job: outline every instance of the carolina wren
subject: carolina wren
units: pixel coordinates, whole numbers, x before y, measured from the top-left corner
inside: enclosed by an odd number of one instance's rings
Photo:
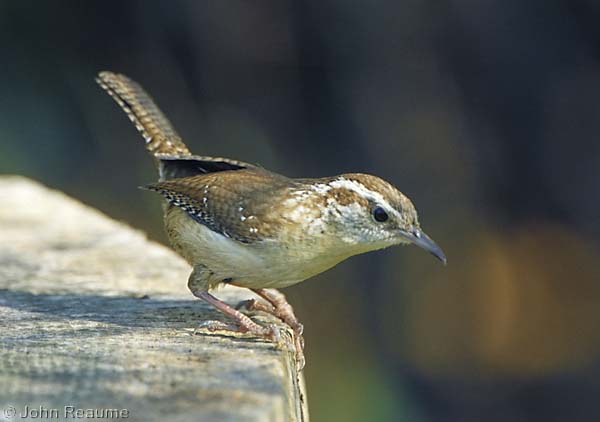
[[[193,155],[167,119],[140,85],[123,75],[102,71],[96,80],[122,108],[144,137],[147,149],[156,159],[160,181],[144,188],[160,193],[165,198],[164,221],[169,241],[175,250],[194,267],[187,285],[194,295],[210,303],[235,321],[235,325],[210,322],[206,327],[212,330],[223,329],[245,332],[279,341],[278,330],[273,326],[263,326],[211,294],[212,289],[224,283],[251,289],[266,301],[246,301],[244,307],[272,313],[293,328],[299,369],[304,366],[302,328],[285,298],[277,289],[298,283],[322,272],[354,255],[395,245],[412,243],[425,249],[446,264],[444,252],[421,230],[413,203],[391,184],[375,176],[357,173],[314,179],[292,179],[250,163],[224,158]]]

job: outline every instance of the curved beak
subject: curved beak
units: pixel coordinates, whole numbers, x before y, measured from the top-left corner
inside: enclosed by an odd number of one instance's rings
[[[430,253],[441,261],[445,266],[447,262],[446,257],[442,249],[428,236],[424,232],[419,229],[415,229],[411,232],[401,231],[402,236],[409,241],[414,244],[422,248]]]

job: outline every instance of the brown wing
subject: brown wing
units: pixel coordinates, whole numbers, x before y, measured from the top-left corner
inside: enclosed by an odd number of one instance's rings
[[[274,215],[269,204],[274,203],[273,199],[286,193],[295,181],[261,169],[242,169],[242,170],[211,173],[169,180],[146,186],[143,188],[159,192],[172,204],[184,210],[194,219],[214,231],[243,243],[251,243],[272,237],[276,234],[277,226],[273,221]]]
[[[139,84],[124,75],[106,71],[100,72],[96,80],[99,84],[119,105],[125,112],[145,139],[147,149],[153,154],[190,155],[190,152],[169,121],[150,97]]]

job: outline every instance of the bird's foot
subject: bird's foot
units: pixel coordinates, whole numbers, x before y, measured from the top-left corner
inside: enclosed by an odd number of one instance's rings
[[[194,331],[194,335],[200,330],[206,330],[212,333],[217,332],[222,332],[236,334],[248,334],[267,339],[275,343],[279,346],[281,346],[285,343],[282,340],[280,331],[275,324],[271,324],[264,326],[256,323],[250,326],[233,323],[227,323],[216,320],[210,320],[208,321],[204,321],[199,324]]]
[[[220,331],[249,334],[268,339],[279,345],[282,341],[280,332],[276,325],[272,324],[264,326],[255,322],[247,316],[207,292],[202,291],[193,293],[198,297],[210,303],[226,315],[235,321],[235,324],[220,322],[222,321],[207,321],[199,325],[199,328],[204,328],[211,332]]]
[[[282,293],[275,289],[256,289],[252,290],[267,301],[269,303],[253,299],[246,300],[239,303],[236,307],[236,309],[244,308],[250,311],[261,311],[267,313],[276,317],[284,322],[292,329],[293,333],[294,348],[296,353],[296,365],[299,372],[305,367],[304,349],[303,326],[296,317],[292,307]]]
[[[242,332],[241,327],[235,324],[231,323],[226,323],[221,321],[213,320],[204,321],[199,324],[194,331],[194,335],[200,330],[206,330],[210,332],[222,331],[231,332],[236,332],[234,333]]]
[[[292,328],[293,334],[293,345],[288,341],[282,341],[281,333],[278,327],[272,324],[265,326],[258,324],[246,315],[222,301],[206,291],[192,291],[194,295],[202,299],[211,304],[226,315],[235,321],[236,325],[224,323],[217,321],[208,321],[203,328],[213,331],[223,330],[238,333],[246,333],[261,337],[266,338],[277,344],[279,348],[288,346],[288,349],[295,349],[296,359],[296,365],[299,372],[303,369],[305,362],[303,351],[304,343],[302,336],[303,327],[297,320],[290,305],[285,300],[285,296],[273,289],[263,289],[255,291],[269,301],[273,305],[265,304],[262,306],[257,304],[263,302],[256,302],[257,309],[261,308],[261,310],[267,309],[267,312],[272,314],[288,324]],[[266,290],[273,290],[277,293],[272,295],[273,299],[278,298],[277,294],[283,297],[283,300],[288,307],[280,306],[280,302],[274,303],[270,298],[272,293]],[[246,305],[251,305],[251,302],[245,302]],[[252,306],[255,306],[255,302],[252,302]]]

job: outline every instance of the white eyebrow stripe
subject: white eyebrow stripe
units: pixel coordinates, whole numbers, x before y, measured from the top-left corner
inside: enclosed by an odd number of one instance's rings
[[[349,180],[343,177],[341,177],[329,183],[332,188],[341,188],[350,190],[357,193],[363,197],[367,199],[371,200],[384,207],[387,211],[395,216],[395,217],[400,218],[399,212],[390,205],[379,192],[373,191],[367,188],[361,183],[357,181],[353,180]]]

